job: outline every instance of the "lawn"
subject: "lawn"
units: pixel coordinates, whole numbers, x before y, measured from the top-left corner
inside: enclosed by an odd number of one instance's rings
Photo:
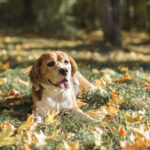
[[[74,38],[62,40],[57,38],[39,37],[32,35],[8,35],[0,34],[0,107],[1,111],[0,116],[0,149],[5,150],[21,149],[28,150],[32,149],[53,150],[78,150],[82,149],[89,150],[93,149],[96,150],[131,150],[150,149],[150,84],[150,44],[148,41],[149,36],[145,33],[123,32],[123,41],[124,49],[116,49],[109,43],[103,43],[102,40],[103,39],[101,30],[97,31],[82,35],[79,39]],[[80,108],[91,116],[100,121],[101,122],[95,122],[77,117],[71,114],[63,114],[59,115],[55,112],[48,114],[46,120],[41,124],[36,124],[33,115],[31,115],[32,109],[31,90],[31,86],[28,75],[32,65],[36,58],[38,58],[41,53],[48,50],[61,50],[66,52],[70,55],[74,57],[78,65],[79,71],[91,82],[96,85],[99,89],[87,92],[82,91],[77,99]],[[101,92],[100,88],[104,89],[106,93]]]

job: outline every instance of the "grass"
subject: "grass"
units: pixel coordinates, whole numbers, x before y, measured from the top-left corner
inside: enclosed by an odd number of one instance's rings
[[[96,42],[91,40],[90,44],[86,45],[88,39],[68,41],[49,39],[17,37],[1,37],[1,46],[0,59],[2,63],[10,62],[10,68],[1,69],[0,78],[6,78],[6,82],[0,86],[1,93],[6,93],[13,89],[17,90],[20,94],[21,98],[4,101],[3,102],[4,96],[0,96],[0,106],[1,110],[0,117],[0,123],[12,123],[16,128],[22,125],[26,120],[27,113],[31,113],[32,109],[31,96],[31,84],[28,86],[17,82],[18,78],[26,82],[29,82],[28,72],[23,71],[22,68],[26,68],[31,65],[34,61],[43,51],[56,49],[64,50],[73,56],[76,60],[78,64],[80,72],[90,81],[95,85],[95,79],[103,79],[104,75],[108,75],[112,81],[116,79],[120,79],[122,75],[129,74],[131,79],[122,83],[106,82],[105,89],[108,93],[105,95],[101,94],[100,90],[88,92],[83,92],[80,97],[87,105],[82,108],[85,112],[101,109],[103,106],[112,107],[108,105],[108,103],[112,97],[111,89],[117,92],[117,97],[124,99],[124,103],[118,104],[119,110],[115,115],[111,110],[107,115],[105,114],[100,123],[96,123],[92,121],[77,117],[71,114],[56,116],[56,119],[61,123],[55,124],[48,124],[45,122],[39,125],[36,130],[38,131],[42,130],[46,136],[52,135],[55,130],[59,131],[55,138],[46,142],[46,144],[37,148],[34,143],[28,146],[32,149],[54,150],[65,149],[64,142],[72,149],[83,149],[88,150],[95,149],[93,150],[102,149],[117,150],[121,149],[121,140],[133,145],[137,142],[132,140],[131,135],[133,134],[136,139],[138,137],[142,139],[143,135],[141,137],[136,133],[131,131],[131,127],[135,129],[143,125],[145,126],[145,131],[149,132],[150,119],[149,107],[150,109],[149,100],[150,94],[149,90],[150,86],[150,80],[149,61],[150,55],[139,52],[142,46],[146,52],[150,49],[150,45],[141,45],[139,49],[140,40],[142,41],[146,39],[148,35],[129,33],[133,35],[130,43],[128,42],[129,34],[125,33],[123,37],[123,42],[131,49],[128,52],[115,49],[107,43],[104,48],[110,49],[114,49],[105,53],[102,49],[101,45],[94,45],[92,50],[96,52],[91,52],[91,45]],[[9,146],[0,147],[3,150],[7,150],[20,149],[22,143]],[[118,131],[121,126],[124,126],[125,135],[121,136]],[[14,101],[20,101],[23,100],[29,102],[18,106]],[[136,38],[138,38],[139,44],[133,44]],[[128,68],[124,72],[120,69],[124,67]],[[98,69],[97,73],[92,72],[93,69]],[[96,140],[99,139],[100,145],[96,144]],[[104,131],[101,135],[97,129]],[[138,52],[133,52],[138,49]],[[96,133],[98,134],[96,139]],[[142,146],[144,148],[150,148]]]

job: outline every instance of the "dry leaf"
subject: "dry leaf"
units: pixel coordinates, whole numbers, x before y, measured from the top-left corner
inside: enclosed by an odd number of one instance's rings
[[[98,74],[100,71],[96,69],[92,69],[92,71],[94,74]]]
[[[119,111],[119,107],[114,105],[115,106],[108,106],[110,107],[106,106],[102,106],[101,108],[106,115],[111,116],[117,115]]]
[[[126,136],[126,132],[123,125],[119,128],[118,132],[119,136],[123,137]]]
[[[145,115],[138,112],[135,112],[131,114],[130,115],[127,111],[126,113],[123,113],[121,117],[126,119],[128,122],[132,123],[137,122],[141,122],[141,123],[145,121],[147,118],[144,116]]]
[[[60,131],[61,130],[55,130],[52,134],[51,136],[46,137],[45,141],[46,139],[46,141],[50,141],[54,139],[58,134]]]
[[[0,96],[4,96],[4,95],[0,89]]]
[[[30,72],[30,71],[32,67],[33,66],[28,66],[27,68],[23,68],[20,70],[24,73],[26,73]]]
[[[105,74],[104,73],[103,77],[102,77],[105,82],[112,83],[112,80],[110,76],[111,75]]]
[[[123,72],[127,72],[128,70],[128,68],[127,67],[124,67],[120,68],[120,71]]]
[[[13,99],[16,98],[21,98],[20,94],[21,93],[13,89],[12,90],[5,94],[4,101],[7,100]]]
[[[19,134],[23,132],[24,131],[26,131],[33,130],[37,124],[35,121],[36,119],[34,115],[28,115],[27,121],[25,122],[18,128],[18,132]]]
[[[0,124],[1,129],[0,134],[0,147],[11,145],[16,144],[17,141],[19,140],[17,136],[13,136],[13,135],[15,131],[15,130],[14,126],[8,123],[9,124]]]
[[[131,80],[131,77],[128,72],[127,74],[126,72],[125,77],[123,74],[120,79],[116,80],[113,80],[113,82],[118,83],[123,83],[127,81]]]
[[[58,124],[59,122],[59,121],[55,119],[55,117],[59,112],[54,111],[51,113],[48,112],[45,120],[46,124],[49,124],[47,125],[52,124]]]
[[[90,111],[85,112],[90,116],[96,119],[100,120],[104,119],[106,115],[104,111],[100,109],[96,109],[98,110]]]
[[[80,146],[78,141],[73,142],[72,141],[69,145],[65,140],[64,143],[60,145],[60,147],[56,150],[80,150]]]
[[[95,81],[98,87],[105,88],[106,86],[106,84],[104,80],[96,79],[95,80]]]
[[[121,149],[124,150],[141,150],[145,148],[150,148],[150,140],[148,140],[137,137],[135,140],[135,143],[133,145],[125,144],[127,145],[123,148]]]
[[[0,86],[5,84],[7,81],[7,79],[5,78],[0,78]]]
[[[77,101],[77,104],[79,108],[80,108],[84,106],[88,104],[81,101]]]
[[[103,130],[99,128],[96,127],[94,132],[93,130],[93,132],[95,140],[94,139],[95,142],[96,147],[97,146],[101,146],[102,142],[102,138]]]
[[[18,79],[17,77],[16,82],[27,87],[29,86],[29,82],[24,81],[19,78]]]
[[[8,69],[10,67],[10,63],[8,62],[7,61],[4,65],[0,60],[0,71],[2,71]]]

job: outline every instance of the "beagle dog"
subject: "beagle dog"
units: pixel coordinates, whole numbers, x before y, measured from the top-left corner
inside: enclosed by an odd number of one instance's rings
[[[29,74],[31,83],[32,83],[32,92],[33,106],[34,106],[33,110],[35,115],[44,118],[46,117],[47,113],[50,113],[54,111],[58,112],[70,112],[79,116],[81,116],[87,118],[93,119],[82,111],[78,106],[76,101],[76,97],[82,89],[83,90],[87,91],[95,87],[90,82],[82,76],[78,70],[77,65],[73,58],[65,53],[60,51],[50,51],[43,53],[35,62]]]

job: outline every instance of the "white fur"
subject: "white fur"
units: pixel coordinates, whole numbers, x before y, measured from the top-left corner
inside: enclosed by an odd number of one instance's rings
[[[57,88],[53,86],[42,84],[42,85],[44,88],[42,95],[42,99],[36,103],[36,112],[33,113],[37,116],[37,121],[40,122],[42,121],[42,118],[45,118],[48,112],[49,113],[54,111],[59,112],[57,111],[62,112],[62,111],[67,112],[72,111],[72,113],[78,116],[81,116],[85,118],[90,118],[88,119],[95,120],[89,116],[82,111],[82,110],[78,108],[78,109],[73,111],[75,104],[72,103],[77,102],[72,99],[72,97],[71,93],[76,94],[74,95],[78,94],[79,90],[80,90],[79,86],[76,80],[76,84],[73,79],[71,79],[70,84],[70,88],[66,89],[63,89]]]

